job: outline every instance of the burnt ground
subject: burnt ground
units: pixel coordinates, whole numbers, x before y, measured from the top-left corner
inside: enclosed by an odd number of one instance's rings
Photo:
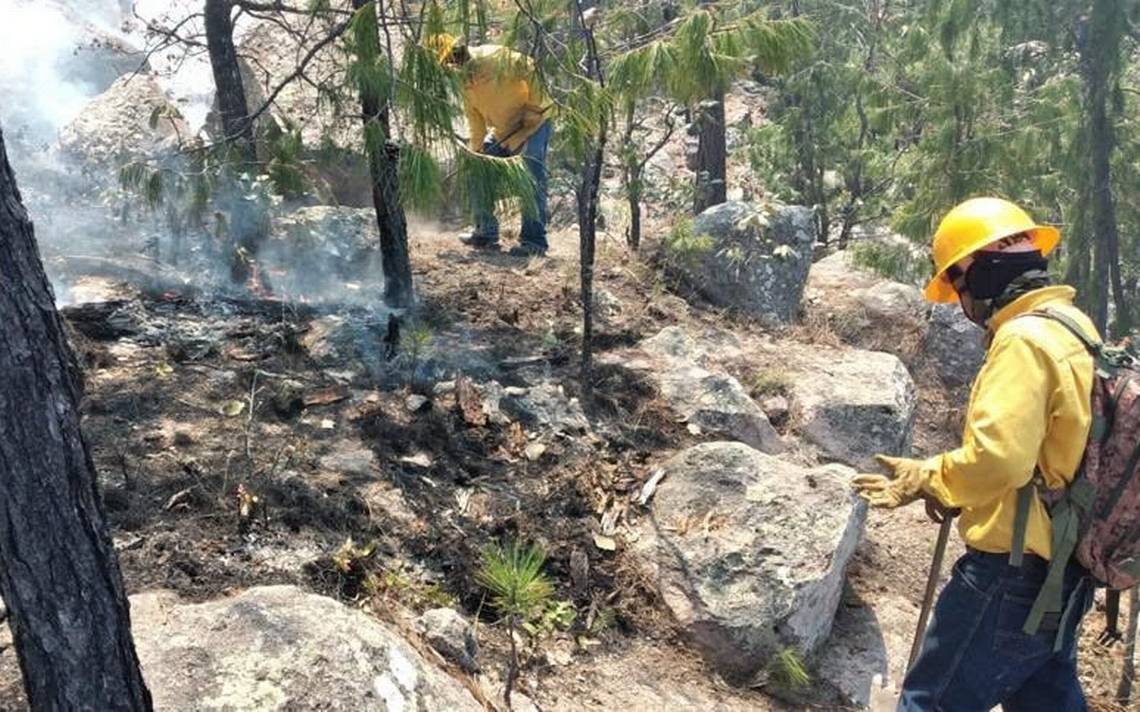
[[[634,518],[627,505],[658,461],[695,440],[644,384],[615,367],[594,370],[591,434],[482,416],[466,404],[465,387],[435,388],[431,367],[489,370],[504,387],[547,381],[561,385],[569,398],[580,396],[576,236],[557,233],[551,258],[522,261],[499,254],[473,253],[454,244],[451,234],[422,232],[412,241],[413,262],[423,306],[415,321],[402,323],[403,346],[392,353],[386,340],[387,315],[358,306],[285,304],[269,299],[208,297],[185,290],[149,290],[93,276],[88,287],[131,304],[125,334],[108,333],[72,314],[86,368],[84,426],[129,592],[168,587],[190,600],[214,599],[257,584],[296,583],[365,608],[407,631],[418,611],[452,604],[478,620],[484,672],[493,682],[501,673],[509,642],[475,579],[482,548],[490,542],[521,539],[541,544],[559,599],[572,602],[578,615],[569,630],[552,629],[528,646],[520,688],[547,709],[601,708],[778,709],[783,705],[762,692],[728,688],[713,678],[675,630],[649,582],[620,545],[611,552],[594,542],[603,516]],[[847,606],[894,610],[897,616],[879,615],[889,649],[909,644],[936,529],[917,511],[870,515],[867,536],[852,565]],[[759,334],[759,328],[671,296],[652,269],[611,240],[600,244],[596,286],[605,293],[596,340],[600,352],[628,346],[668,325],[727,328],[741,334]],[[964,395],[944,392],[931,375],[919,372],[920,402],[914,450],[925,455],[952,444]],[[1087,690],[1103,701],[1119,674],[1122,652],[1101,653],[1088,644],[1081,651]],[[4,652],[3,709],[20,709],[22,695],[10,648]],[[351,319],[358,329],[347,347],[322,338],[320,324],[329,317]],[[837,335],[815,323],[780,336],[802,340],[835,340]],[[409,395],[427,398],[424,408],[412,411]],[[809,704],[816,709],[840,709],[822,698]]]

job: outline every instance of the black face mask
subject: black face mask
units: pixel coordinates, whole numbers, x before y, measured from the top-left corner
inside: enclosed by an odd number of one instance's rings
[[[1039,250],[1030,252],[977,252],[974,261],[965,273],[965,284],[971,296],[976,300],[988,300],[1000,296],[1016,278],[1030,271],[1047,271],[1047,261]]]

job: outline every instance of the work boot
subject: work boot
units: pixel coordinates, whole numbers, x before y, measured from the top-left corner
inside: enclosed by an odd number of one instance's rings
[[[477,233],[469,233],[471,234],[462,235],[459,239],[463,244],[475,249],[497,251],[499,247],[498,239],[488,238]]]
[[[510,248],[508,255],[516,257],[524,257],[545,256],[547,251],[544,247],[523,242]]]

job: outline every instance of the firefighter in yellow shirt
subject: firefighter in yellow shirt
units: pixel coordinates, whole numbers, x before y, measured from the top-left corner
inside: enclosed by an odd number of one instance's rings
[[[1051,284],[1046,257],[1060,240],[1056,228],[1038,225],[1019,207],[997,198],[975,198],[955,207],[942,221],[932,243],[936,272],[924,291],[930,302],[958,302],[968,318],[985,328],[991,344],[971,392],[961,446],[925,460],[879,457],[894,476],[860,475],[853,485],[872,506],[895,508],[924,498],[948,509],[961,509],[959,531],[968,549],[939,598],[920,653],[902,686],[899,710],[983,711],[1000,703],[1006,712],[1086,710],[1076,671],[1076,635],[1081,618],[1091,604],[1091,581],[1075,561],[1065,572],[1063,614],[1050,615],[1035,636],[1021,632],[1044,580],[1050,555],[1051,522],[1035,488],[1059,489],[1071,482],[1080,464],[1091,422],[1092,359],[1083,344],[1059,322],[1031,314],[1046,308],[1071,318],[1094,340],[1098,338],[1090,320],[1073,305],[1074,289]]]
[[[552,131],[550,101],[536,79],[534,63],[529,57],[499,45],[466,46],[449,35],[441,34],[429,38],[429,44],[445,64],[458,69],[463,75],[464,106],[470,134],[469,139],[471,151],[502,157],[522,155],[534,181],[536,196],[536,214],[523,216],[519,245],[512,248],[510,254],[518,256],[544,255],[548,248],[546,229],[547,207],[547,185],[546,154]],[[492,211],[488,210],[475,215],[475,232],[460,239],[472,247],[498,250],[499,224]]]

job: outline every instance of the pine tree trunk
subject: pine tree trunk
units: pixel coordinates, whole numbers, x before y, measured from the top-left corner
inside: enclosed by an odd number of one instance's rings
[[[130,632],[129,608],[115,554],[96,490],[94,469],[79,428],[80,382],[69,366],[73,359],[40,258],[32,227],[24,209],[0,134],[0,454],[0,590],[10,615],[10,626],[30,705],[34,710],[151,710],[151,698],[143,681]]]
[[[253,273],[252,266],[265,232],[265,217],[259,207],[244,198],[245,191],[236,178],[244,173],[255,174],[257,161],[253,130],[233,38],[232,0],[205,0],[204,13],[208,52],[215,85],[217,103],[222,127],[222,141],[230,159],[228,183],[220,192],[219,204],[229,215],[230,252],[228,256],[232,281],[236,284],[246,283]]]
[[[233,38],[232,0],[206,0],[204,11],[207,45],[216,92],[216,96],[224,137],[245,170],[256,161],[256,151],[248,107]]]
[[[389,134],[390,126],[387,102],[368,87],[361,86],[360,96],[372,185],[373,202],[377,218],[385,282],[385,303],[394,308],[404,308],[412,305],[414,298],[412,277],[408,248],[406,218],[399,196],[397,168],[399,155],[397,144],[385,139]],[[364,40],[375,43],[373,56],[382,56],[379,33]],[[353,0],[353,9],[373,8],[375,4],[372,0]]]
[[[712,99],[701,103],[698,108],[698,143],[694,213],[699,214],[708,208],[726,202],[726,168],[727,158],[725,104],[724,92],[720,92]]]
[[[1093,264],[1090,285],[1094,290],[1092,319],[1101,333],[1107,333],[1109,284],[1118,309],[1124,317],[1128,306],[1124,301],[1119,264],[1119,239],[1111,179],[1111,158],[1114,147],[1113,128],[1107,111],[1113,67],[1118,60],[1122,20],[1119,5],[1115,0],[1095,0],[1085,42],[1079,47],[1084,68],[1090,143],[1092,215],[1094,234]]]
[[[592,400],[592,368],[594,293],[593,283],[596,246],[596,225],[598,214],[598,196],[604,163],[604,153],[607,141],[609,121],[601,121],[591,154],[587,156],[576,195],[579,224],[581,301],[583,312],[583,328],[580,376],[583,402],[588,406]],[[588,77],[604,90],[605,81],[596,41],[592,29],[585,29]],[[576,16],[580,25],[584,26],[582,0],[575,0],[577,9]]]

